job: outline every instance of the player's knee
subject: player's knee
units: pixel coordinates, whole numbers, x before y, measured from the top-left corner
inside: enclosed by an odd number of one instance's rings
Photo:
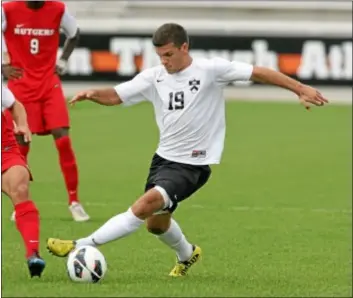
[[[163,234],[169,229],[171,220],[171,214],[168,212],[163,212],[163,213],[151,216],[146,221],[146,227],[148,231],[149,232],[156,235],[160,235]]]
[[[53,134],[54,139],[58,139],[69,135],[69,128],[56,128],[58,129],[53,129],[51,132],[52,136]]]
[[[133,212],[137,217],[142,218],[146,218],[150,217],[153,213],[162,209],[164,205],[164,200],[163,198],[159,192],[152,189],[146,193],[138,200],[131,207]]]
[[[10,187],[9,194],[14,204],[15,204],[28,200],[29,194],[29,187],[28,182],[22,181],[24,182],[20,182]]]

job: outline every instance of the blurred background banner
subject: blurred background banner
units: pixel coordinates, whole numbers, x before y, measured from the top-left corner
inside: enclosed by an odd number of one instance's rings
[[[317,86],[335,101],[351,102],[352,94],[351,86],[352,76],[352,1],[190,1],[65,1],[70,11],[76,16],[82,32],[79,46],[70,58],[68,73],[63,79],[65,88],[70,94],[88,86],[100,85],[109,85],[128,80],[140,71],[160,63],[151,42],[152,33],[162,24],[168,22],[177,22],[186,28],[190,36],[192,57],[210,57],[219,56],[229,60],[238,60],[279,70],[306,83]],[[226,88],[226,97],[236,99],[273,99],[294,98],[289,92],[270,87],[256,84],[253,88],[235,88],[233,83]]]
[[[349,38],[293,37],[279,36],[275,37],[253,36],[242,36],[208,35],[190,35],[192,57],[200,57],[209,58],[218,56],[230,60],[238,60],[278,70],[293,77],[297,78],[306,83],[316,85],[339,86],[350,86],[352,78],[352,42]],[[83,32],[81,36],[80,45],[75,51],[70,59],[68,73],[63,79],[69,81],[123,81],[131,79],[135,74],[142,70],[159,64],[159,60],[154,51],[150,35],[142,34],[131,34],[91,33]]]

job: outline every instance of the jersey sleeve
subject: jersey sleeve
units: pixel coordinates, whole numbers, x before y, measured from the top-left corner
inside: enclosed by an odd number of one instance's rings
[[[73,38],[76,34],[78,29],[78,25],[76,20],[74,16],[69,12],[66,6],[62,17],[60,26],[67,38]]]
[[[214,58],[214,72],[216,81],[220,83],[227,83],[235,81],[249,81],[251,77],[253,70],[253,65],[246,63],[235,61],[229,61],[225,59],[221,58]]]
[[[1,102],[2,108],[6,108],[5,109],[12,107],[15,102],[15,100],[14,96],[10,90],[6,87],[3,84],[2,89],[2,98]]]
[[[115,90],[123,102],[124,105],[131,105],[139,103],[145,101],[153,101],[153,94],[154,90],[153,79],[154,78],[152,69],[147,70],[143,71],[137,75],[131,80],[124,83],[119,84],[114,87]]]

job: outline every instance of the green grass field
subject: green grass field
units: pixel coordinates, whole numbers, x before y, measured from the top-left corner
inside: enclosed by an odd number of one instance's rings
[[[331,106],[307,112],[300,106],[291,104],[231,102],[227,104],[227,135],[223,163],[213,168],[213,176],[204,188],[180,206],[175,215],[189,239],[203,247],[203,261],[192,269],[188,277],[181,279],[171,279],[167,275],[174,264],[174,253],[143,229],[135,234],[100,248],[106,257],[109,268],[105,279],[99,285],[73,284],[66,275],[65,260],[53,257],[44,250],[46,237],[78,238],[89,234],[112,216],[125,210],[142,192],[151,157],[157,145],[158,135],[151,106],[144,104],[129,108],[103,107],[89,103],[72,108],[72,134],[80,169],[80,196],[93,220],[87,223],[74,223],[67,209],[67,198],[54,147],[51,138],[35,137],[29,162],[36,180],[32,185],[32,193],[41,213],[42,256],[47,260],[47,268],[42,279],[31,280],[28,276],[22,243],[13,223],[8,220],[13,209],[6,196],[2,201],[2,288],[4,297],[103,297],[134,296],[175,297],[248,296],[348,297],[352,295],[352,145],[351,106]]]

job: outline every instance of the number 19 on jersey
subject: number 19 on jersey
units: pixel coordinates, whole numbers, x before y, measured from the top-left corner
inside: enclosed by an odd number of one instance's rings
[[[170,92],[169,95],[169,105],[168,109],[171,110],[179,110],[184,109],[184,92],[182,91],[178,91],[180,92],[174,92],[176,93]]]

